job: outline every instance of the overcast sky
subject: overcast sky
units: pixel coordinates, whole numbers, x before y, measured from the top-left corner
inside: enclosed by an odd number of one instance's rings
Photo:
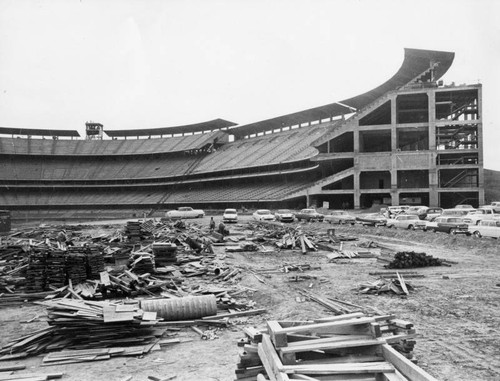
[[[103,123],[106,129],[154,128],[196,123],[220,117],[241,124],[252,122],[338,101],[374,88],[389,79],[401,65],[405,47],[456,52],[455,62],[443,79],[448,83],[483,83],[485,168],[500,170],[500,112],[500,0],[424,0],[274,1],[201,0],[197,1],[103,0],[0,0],[0,127],[75,129],[84,135],[84,123],[90,120]]]

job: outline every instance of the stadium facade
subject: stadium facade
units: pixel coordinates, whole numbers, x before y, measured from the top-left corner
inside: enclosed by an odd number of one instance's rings
[[[440,79],[453,63],[454,52],[405,49],[404,61],[396,74],[382,85],[361,95],[327,105],[241,126],[221,119],[192,125],[150,129],[104,131],[109,138],[104,140],[103,125],[88,122],[86,138],[81,140],[77,131],[30,129],[0,127],[0,140],[0,207],[22,215],[73,213],[77,211],[149,211],[187,205],[206,208],[243,207],[282,207],[299,208],[312,205],[334,208],[363,208],[378,204],[415,204],[449,207],[462,203],[477,206],[484,203],[482,111],[481,85],[444,85]]]

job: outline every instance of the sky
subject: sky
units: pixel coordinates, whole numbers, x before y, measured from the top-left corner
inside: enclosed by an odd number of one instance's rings
[[[404,47],[455,52],[455,61],[443,79],[447,83],[483,85],[484,168],[500,170],[500,113],[496,112],[500,102],[500,0],[248,0],[0,0],[0,127],[68,129],[78,130],[83,137],[86,121],[101,122],[106,130],[167,127],[196,123],[221,118],[240,124],[249,123],[335,102],[368,91],[389,79],[403,62]]]

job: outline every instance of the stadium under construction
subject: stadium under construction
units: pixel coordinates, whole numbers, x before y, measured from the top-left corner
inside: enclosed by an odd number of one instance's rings
[[[357,96],[326,105],[241,126],[221,119],[190,125],[150,129],[108,130],[98,123],[87,123],[86,136],[81,138],[78,131],[0,127],[0,208],[11,210],[13,215],[33,216],[135,211],[140,213],[186,206],[209,208],[241,207],[300,208],[311,205],[339,208],[366,208],[376,204],[414,204],[447,207],[462,203],[477,206],[484,203],[483,141],[482,126],[482,89],[480,84],[468,85],[444,84],[441,78],[451,66],[455,55],[451,52],[405,49],[404,61],[395,75],[377,88]]]

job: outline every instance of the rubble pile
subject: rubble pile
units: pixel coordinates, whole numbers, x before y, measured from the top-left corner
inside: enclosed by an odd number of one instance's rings
[[[440,266],[447,262],[442,259],[433,257],[432,255],[428,255],[425,253],[420,253],[411,251],[413,252],[397,252],[395,255],[393,260],[384,267],[394,269],[415,268],[419,267],[436,266]]]

